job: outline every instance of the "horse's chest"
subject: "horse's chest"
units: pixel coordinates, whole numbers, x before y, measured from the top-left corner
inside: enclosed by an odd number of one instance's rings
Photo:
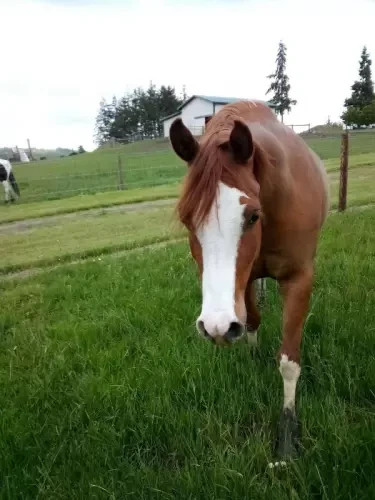
[[[252,279],[256,279],[264,277],[270,277],[276,279],[281,278],[286,275],[290,273],[290,259],[286,256],[281,255],[278,253],[269,253],[267,254],[260,254],[258,258],[255,262],[252,271]]]
[[[292,230],[281,232],[276,230],[269,234],[265,233],[263,234],[261,247],[258,259],[254,267],[255,271],[259,277],[268,276],[277,279],[281,279],[287,276],[291,273],[303,267],[307,258],[309,259],[313,256],[315,247],[314,243],[304,231]]]

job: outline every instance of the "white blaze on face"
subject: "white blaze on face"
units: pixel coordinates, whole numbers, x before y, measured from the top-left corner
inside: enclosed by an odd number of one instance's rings
[[[244,205],[240,203],[240,198],[247,195],[235,188],[231,188],[220,182],[217,197],[212,207],[206,222],[198,229],[196,234],[202,249],[203,266],[202,285],[203,300],[202,309],[198,322],[203,322],[205,330],[213,337],[222,336],[228,331],[232,322],[239,322],[235,312],[235,282],[237,253],[242,232]]]

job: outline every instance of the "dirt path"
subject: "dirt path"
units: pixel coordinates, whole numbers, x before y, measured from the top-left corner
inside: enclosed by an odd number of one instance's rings
[[[15,279],[21,280],[41,274],[50,272],[62,267],[77,266],[75,265],[85,264],[89,262],[102,261],[115,258],[120,258],[123,256],[144,251],[160,249],[172,244],[175,244],[186,240],[186,237],[174,239],[126,250],[117,251],[93,257],[84,258],[51,266],[39,267],[31,268],[6,274],[0,276],[0,280],[7,281]]]
[[[0,224],[0,235],[16,234],[24,232],[27,232],[40,227],[50,227],[57,226],[68,220],[79,220],[86,217],[96,217],[105,214],[127,212],[135,212],[160,208],[174,205],[177,201],[174,199],[162,199],[160,200],[149,201],[130,204],[117,205],[109,207],[91,209],[64,214],[59,215],[47,216],[8,223]]]
[[[52,271],[59,268],[64,267],[82,264],[114,258],[118,258],[128,254],[137,253],[146,250],[151,250],[165,247],[171,244],[175,244],[186,240],[186,237],[183,237],[143,246],[132,249],[117,251],[93,257],[84,258],[49,266],[29,268],[21,271],[11,272],[0,276],[0,280],[7,281],[15,279],[21,280],[44,273]],[[175,200],[159,200],[156,202],[146,202],[146,203],[113,207],[104,210],[110,210],[111,212],[122,211],[126,211],[126,208],[132,207],[129,210],[137,210],[137,207],[141,204],[144,209],[151,209],[175,203]],[[366,205],[350,207],[346,211],[362,211],[375,208],[375,204],[368,204]],[[89,210],[95,215],[102,213],[103,209]],[[329,215],[337,213],[337,209],[329,211]],[[53,218],[60,219],[65,216],[55,217]],[[11,226],[19,223],[14,223],[8,225]],[[35,221],[40,219],[31,219]]]

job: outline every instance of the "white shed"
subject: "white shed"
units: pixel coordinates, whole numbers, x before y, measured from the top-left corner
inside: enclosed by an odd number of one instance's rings
[[[201,95],[193,95],[178,107],[177,112],[166,117],[162,120],[163,122],[164,137],[168,137],[170,127],[174,120],[178,117],[182,119],[186,127],[188,127],[193,134],[198,136],[203,134],[205,126],[212,116],[227,104],[246,99],[235,98],[231,97],[205,96]]]

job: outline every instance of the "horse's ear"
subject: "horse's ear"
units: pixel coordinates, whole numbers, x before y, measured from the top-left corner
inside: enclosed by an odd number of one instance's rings
[[[178,156],[187,162],[192,162],[196,156],[199,148],[199,144],[198,143],[191,133],[185,126],[180,118],[177,118],[172,124],[170,128],[170,139],[174,150]]]
[[[247,162],[251,157],[253,153],[254,147],[251,133],[247,125],[241,121],[235,119],[234,126],[230,135],[229,143],[230,149],[236,162],[242,164]]]

